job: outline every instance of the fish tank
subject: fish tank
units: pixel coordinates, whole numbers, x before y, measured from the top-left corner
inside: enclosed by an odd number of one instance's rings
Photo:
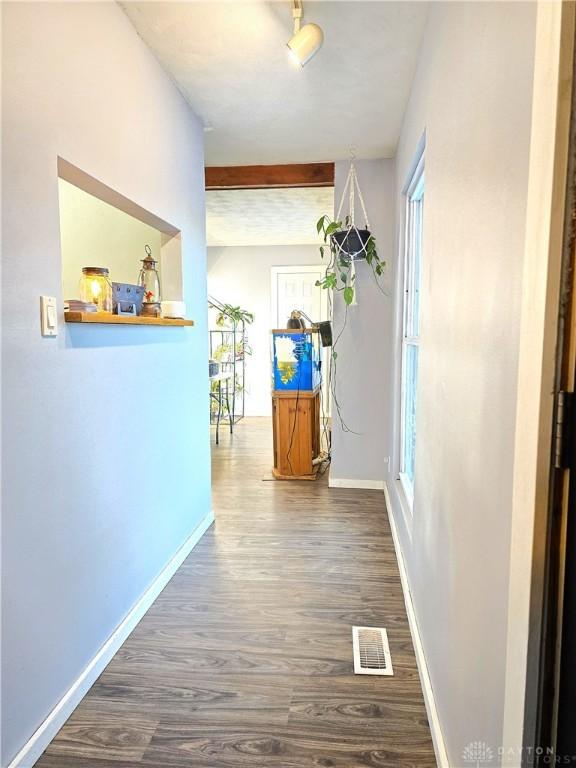
[[[272,353],[273,391],[313,391],[321,385],[321,345],[318,330],[306,329],[296,330],[272,330]]]

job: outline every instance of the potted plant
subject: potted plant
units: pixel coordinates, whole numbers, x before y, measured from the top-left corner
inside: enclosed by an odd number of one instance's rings
[[[317,232],[323,235],[324,243],[329,246],[330,259],[327,265],[323,279],[315,283],[323,288],[341,291],[346,305],[352,305],[355,299],[356,261],[361,259],[366,261],[370,266],[377,282],[379,277],[383,274],[385,263],[379,258],[376,248],[376,240],[368,228],[359,229],[349,222],[351,217],[347,216],[344,222],[331,220],[328,215],[324,215],[317,221]],[[323,259],[326,254],[326,248],[323,244],[320,248],[320,254]]]
[[[379,279],[383,273],[386,263],[379,258],[376,247],[376,241],[370,230],[368,219],[354,164],[352,161],[336,217],[334,221],[327,215],[322,216],[318,221],[316,226],[318,234],[323,234],[324,245],[320,246],[320,253],[323,260],[326,254],[326,245],[328,245],[330,257],[323,279],[316,283],[324,289],[342,291],[346,307],[355,304],[356,261],[365,260],[371,268],[377,284],[380,288]],[[364,216],[365,225],[362,229],[355,225],[355,195],[358,194]],[[350,210],[342,221],[341,217],[342,207],[348,193]]]
[[[216,324],[220,327],[224,327],[229,321],[235,326],[242,322],[246,324],[251,324],[254,320],[254,314],[242,309],[238,306],[233,306],[229,304],[223,304],[221,310],[216,319]]]
[[[331,360],[329,371],[329,387],[342,430],[346,432],[354,432],[344,421],[336,390],[338,356],[337,347],[347,322],[348,307],[356,304],[356,262],[362,260],[370,266],[377,287],[384,292],[379,282],[387,264],[378,256],[375,237],[371,233],[363,197],[359,186],[354,163],[351,163],[338,211],[334,220],[327,215],[321,216],[316,225],[318,235],[322,233],[324,244],[320,246],[320,255],[325,260],[327,248],[329,256],[323,278],[315,283],[323,289],[341,292],[345,305],[344,323],[333,341]],[[357,193],[364,217],[365,226],[361,229],[355,225],[355,197]],[[345,198],[349,200],[349,212],[342,220],[341,215]]]
[[[245,326],[254,323],[254,314],[238,306],[219,302],[209,297],[208,303],[210,308],[218,311],[215,322],[219,329],[210,331],[210,347],[213,360],[221,365],[222,371],[232,373],[233,378],[232,399],[232,412],[236,421],[235,401],[237,396],[245,391],[244,380],[245,362],[246,356],[252,354],[252,350],[247,341]],[[220,342],[214,350],[212,342],[213,334],[219,334]],[[214,416],[214,399],[211,399],[211,416]],[[244,406],[242,397],[242,412],[237,418],[242,418],[244,414]],[[213,381],[212,390],[217,391],[217,384]]]

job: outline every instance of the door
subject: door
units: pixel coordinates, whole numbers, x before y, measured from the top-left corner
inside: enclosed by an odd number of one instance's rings
[[[544,591],[542,621],[542,637],[539,650],[539,686],[534,747],[554,751],[556,765],[576,765],[576,452],[576,408],[574,404],[576,377],[576,90],[573,89],[565,202],[565,218],[563,231],[560,294],[556,350],[554,424],[551,449],[550,484],[546,538]]]
[[[315,284],[324,277],[325,265],[312,265],[277,267],[271,267],[271,317],[274,328],[285,328],[292,310],[297,309],[302,311],[314,322],[326,320],[331,320],[331,309],[327,290],[321,288]],[[322,348],[322,380],[321,421],[325,422],[330,415],[330,383],[329,379],[330,361],[330,348]],[[310,322],[306,321],[308,327]]]
[[[560,384],[560,400],[557,406],[556,421],[562,424],[558,429],[558,447],[555,452],[555,467],[557,475],[554,482],[553,512],[558,522],[557,544],[558,548],[557,578],[558,590],[557,646],[555,680],[555,699],[552,714],[552,737],[556,733],[556,754],[561,760],[560,764],[576,765],[576,521],[576,440],[574,396],[576,373],[576,303],[575,299],[576,279],[575,273],[576,257],[576,200],[573,187],[570,195],[572,230],[565,273],[563,300],[565,315],[561,319],[560,338],[563,343],[557,373]],[[576,183],[576,169],[573,165],[572,171]]]
[[[282,267],[271,267],[272,320],[276,328],[285,328],[291,312],[295,309],[301,310],[314,322],[329,319],[328,310],[327,291],[316,285],[316,281],[321,280],[324,275],[324,269],[321,264],[317,266],[313,265]]]
[[[569,462],[570,466],[570,477],[565,480],[564,499],[566,506],[566,551],[564,569],[564,584],[562,604],[562,615],[558,685],[556,753],[567,765],[576,765],[576,587],[576,484],[575,480],[576,462],[574,440],[572,440]],[[574,414],[572,409],[572,419]]]

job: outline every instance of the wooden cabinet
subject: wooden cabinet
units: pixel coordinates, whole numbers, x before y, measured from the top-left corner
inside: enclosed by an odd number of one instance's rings
[[[312,391],[297,392],[293,391],[274,391],[272,395],[274,462],[273,475],[279,479],[315,479],[319,465],[312,463],[320,454],[320,389]]]

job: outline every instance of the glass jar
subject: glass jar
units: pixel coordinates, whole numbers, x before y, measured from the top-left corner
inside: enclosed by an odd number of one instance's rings
[[[112,285],[109,278],[109,269],[102,267],[84,267],[82,270],[82,277],[80,281],[80,297],[83,302],[91,302],[95,304],[99,312],[103,312],[112,313],[113,307],[113,296]]]
[[[160,281],[158,272],[156,268],[157,261],[152,256],[150,246],[146,245],[145,250],[147,257],[141,261],[143,265],[139,275],[138,284],[144,288],[144,293],[143,304],[159,304],[161,300]]]

